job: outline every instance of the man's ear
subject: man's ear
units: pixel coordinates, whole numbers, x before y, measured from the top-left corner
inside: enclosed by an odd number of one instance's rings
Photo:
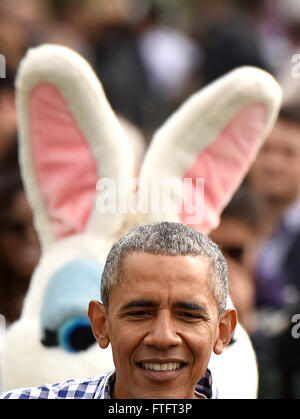
[[[99,346],[104,350],[109,344],[109,337],[107,331],[107,312],[103,304],[96,300],[93,300],[89,302],[88,314],[91,324],[92,330],[95,338]]]
[[[231,339],[237,323],[237,313],[234,308],[230,308],[223,311],[220,316],[219,321],[218,335],[214,347],[214,352],[218,355],[222,353],[225,346],[229,343]]]

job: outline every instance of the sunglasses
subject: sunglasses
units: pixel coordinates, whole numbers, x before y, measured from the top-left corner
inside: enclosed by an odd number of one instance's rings
[[[245,250],[243,247],[244,246],[231,246],[227,247],[222,247],[222,250],[224,254],[230,257],[234,260],[238,262],[241,262],[243,258]]]

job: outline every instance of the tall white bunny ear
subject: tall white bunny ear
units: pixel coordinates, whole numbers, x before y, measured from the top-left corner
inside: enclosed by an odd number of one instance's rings
[[[106,177],[118,181],[119,172],[122,172],[123,184],[129,185],[133,172],[133,160],[130,146],[105,96],[102,86],[88,63],[77,53],[65,47],[53,45],[43,45],[28,51],[19,68],[16,84],[18,120],[20,141],[20,160],[22,173],[27,195],[33,209],[35,222],[43,250],[57,240],[74,234],[86,232],[107,235],[119,228],[122,221],[122,214],[114,213],[98,216],[96,209],[96,185],[100,178]]]
[[[171,116],[155,135],[146,156],[141,171],[139,195],[139,210],[145,213],[145,220],[163,219],[178,220],[207,234],[218,225],[220,214],[243,179],[265,138],[271,129],[277,117],[281,102],[281,88],[271,75],[262,70],[252,67],[241,67],[227,74],[195,94],[183,104],[181,108]],[[162,196],[155,190],[154,177],[160,187],[168,188],[169,182],[170,205],[165,207],[166,193]],[[149,207],[149,200],[160,200],[156,206],[156,215]]]

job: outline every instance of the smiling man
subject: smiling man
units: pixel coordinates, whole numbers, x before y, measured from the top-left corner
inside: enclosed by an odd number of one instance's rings
[[[212,383],[212,378],[207,366],[212,353],[221,354],[224,348],[230,341],[237,322],[236,309],[225,309],[228,293],[228,278],[226,262],[217,245],[204,235],[191,228],[178,223],[158,222],[138,227],[130,231],[114,244],[107,258],[101,281],[101,296],[102,302],[94,300],[90,302],[88,311],[94,335],[100,347],[105,348],[111,343],[115,369],[105,376],[84,380],[69,380],[62,383],[18,390],[0,395],[0,398],[60,398],[169,399],[217,398],[217,392]]]
[[[111,344],[116,371],[112,373],[111,398],[194,398],[215,397],[211,384],[211,377],[207,367],[212,351],[219,355],[229,342],[237,322],[236,310],[232,309],[225,309],[228,291],[227,269],[225,261],[217,246],[205,236],[193,229],[177,223],[163,222],[139,227],[129,232],[113,246],[108,256],[102,277],[101,286],[102,303],[95,301],[90,301],[89,314],[95,338],[102,349]]]

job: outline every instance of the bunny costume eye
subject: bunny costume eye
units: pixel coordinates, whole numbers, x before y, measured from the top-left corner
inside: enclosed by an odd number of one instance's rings
[[[254,67],[243,67],[232,71],[190,97],[156,132],[145,155],[139,174],[138,193],[134,196],[137,212],[123,211],[100,213],[97,208],[97,183],[102,179],[113,181],[116,188],[122,183],[122,196],[129,200],[133,197],[134,160],[130,142],[106,98],[100,82],[87,62],[77,53],[65,47],[54,45],[44,45],[29,50],[20,65],[17,77],[16,88],[21,171],[27,196],[33,210],[35,226],[41,243],[42,256],[32,278],[24,303],[21,317],[8,331],[1,361],[2,386],[5,390],[104,374],[114,368],[110,346],[103,351],[93,343],[87,319],[88,300],[99,298],[101,271],[107,254],[113,243],[132,227],[152,221],[179,221],[207,234],[218,225],[220,214],[242,181],[264,140],[274,125],[281,103],[281,88],[271,75]],[[220,393],[230,398],[254,398],[257,390],[257,370],[254,351],[243,327],[237,326],[234,343],[226,348],[220,356],[211,358],[209,366]],[[181,185],[187,179],[191,180],[185,193],[172,196],[169,207],[153,213],[144,210],[149,202],[149,193],[154,179],[175,180]],[[198,199],[197,178],[204,179],[204,206],[203,217],[199,219],[184,206],[186,198]]]
[[[78,317],[80,318],[75,317],[68,320],[59,328],[58,337],[58,341],[61,347],[67,351],[72,352],[76,352],[87,349],[91,345],[95,343],[95,341],[90,325],[89,319]]]
[[[52,274],[45,291],[42,303],[41,314],[41,343],[47,347],[55,347],[59,345],[65,350],[71,352],[75,352],[86,349],[95,342],[87,313],[88,304],[91,299],[98,299],[100,290],[99,285],[103,267],[94,261],[78,259],[70,262]]]

